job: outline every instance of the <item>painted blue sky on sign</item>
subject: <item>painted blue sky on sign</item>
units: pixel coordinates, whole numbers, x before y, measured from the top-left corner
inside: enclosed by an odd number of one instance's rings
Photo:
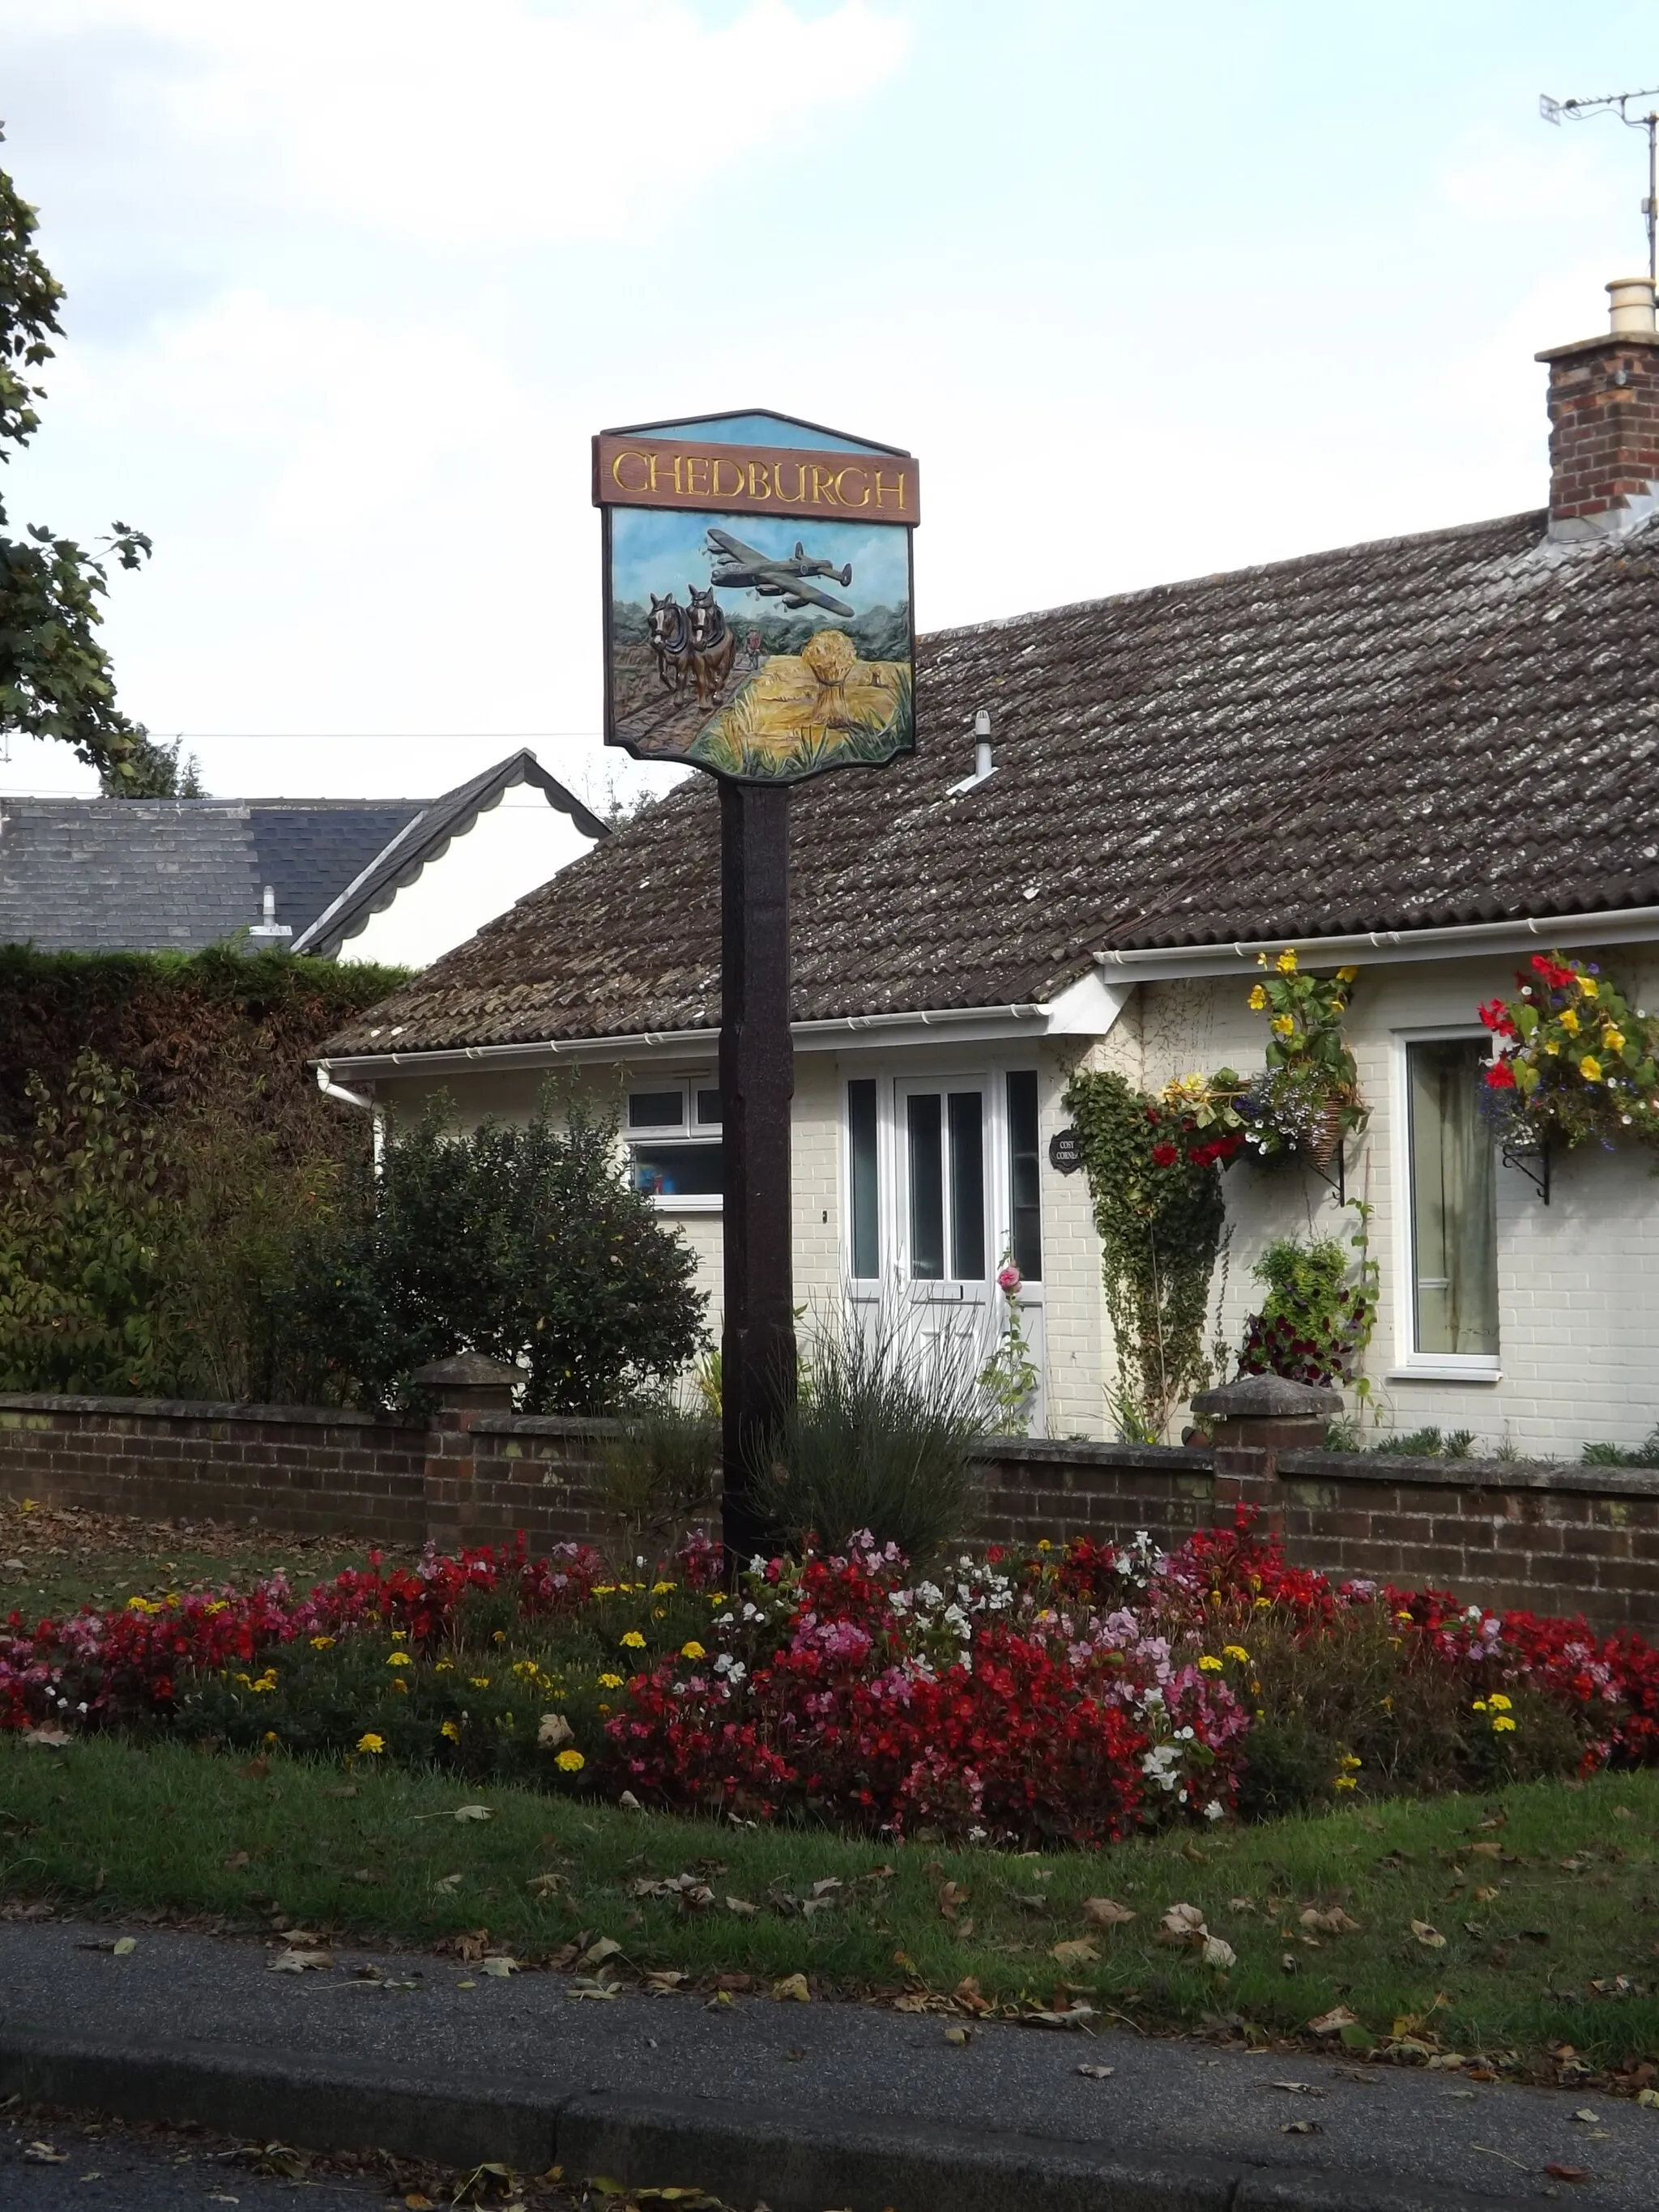
[[[803,519],[617,507],[612,510],[612,590],[615,601],[648,604],[648,594],[675,592],[684,605],[689,586],[707,586],[714,563],[707,544],[709,528],[718,527],[767,557],[790,557],[799,542],[809,557],[830,561],[838,570],[850,562],[854,578],[846,589],[830,579],[812,580],[861,613],[878,606],[903,608],[908,599],[908,532],[902,527],[811,522]],[[763,600],[751,590],[722,590],[719,598],[729,617],[783,607],[781,599]]]
[[[703,444],[759,445],[793,449],[876,453],[890,453],[901,450],[890,445],[878,445],[822,428],[815,428],[798,420],[760,410],[672,422],[631,427],[641,435],[656,438],[680,437]]]

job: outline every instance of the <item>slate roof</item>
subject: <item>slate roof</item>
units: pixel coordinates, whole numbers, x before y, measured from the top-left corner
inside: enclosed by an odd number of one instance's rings
[[[918,647],[918,751],[887,769],[833,772],[796,791],[791,805],[795,1019],[1044,1001],[1089,971],[1095,951],[1492,921],[1659,902],[1659,530],[1570,547],[1547,544],[1542,513],[1349,548],[933,635]],[[718,807],[711,784],[696,776],[330,1042],[331,1053],[370,1052],[388,1017],[400,1024],[400,1051],[691,1028],[719,1021]],[[992,708],[998,765],[989,781],[954,799],[947,787],[972,769],[972,715]]]
[[[198,951],[231,939],[260,923],[264,886],[274,889],[276,921],[294,930],[293,949],[331,954],[516,783],[531,781],[590,836],[604,836],[605,828],[527,753],[520,750],[435,800],[0,799],[0,943],[31,942],[40,951]]]

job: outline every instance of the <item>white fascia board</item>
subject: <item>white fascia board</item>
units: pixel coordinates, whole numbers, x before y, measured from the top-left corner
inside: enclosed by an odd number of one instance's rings
[[[701,1029],[424,1051],[397,1049],[331,1055],[315,1063],[331,1075],[371,1079],[409,1075],[444,1076],[482,1069],[517,1070],[619,1061],[644,1063],[694,1054],[712,1057],[718,1049],[718,1030]],[[1049,1009],[1038,1004],[808,1020],[792,1024],[792,1037],[798,1052],[871,1048],[895,1048],[1042,1036],[1049,1029]]]
[[[1228,975],[1256,967],[1262,953],[1270,960],[1288,945],[1306,965],[1381,965],[1437,959],[1501,957],[1552,946],[1592,945],[1659,941],[1659,908],[1647,907],[1620,911],[1563,915],[1492,924],[1465,925],[1316,938],[1278,938],[1228,945],[1107,951],[1093,956],[1101,975],[1126,982],[1183,980]]]
[[[1047,1006],[1047,1034],[1103,1037],[1110,1032],[1133,994],[1137,978],[1114,979],[1097,968],[1065,988]]]

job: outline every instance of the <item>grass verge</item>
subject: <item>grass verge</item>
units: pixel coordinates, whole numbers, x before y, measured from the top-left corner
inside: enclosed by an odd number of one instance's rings
[[[620,1946],[609,1971],[677,1971],[703,1984],[732,1973],[769,1983],[805,1973],[814,1993],[1024,2008],[1086,2001],[1150,2030],[1231,2025],[1236,2032],[1295,2036],[1338,2006],[1355,2014],[1368,2042],[1423,2057],[1455,2051],[1522,2072],[1659,2061],[1659,1773],[1515,1785],[1487,1797],[1401,1800],[1087,1853],[1012,1854],[862,1843],[805,1828],[755,1831],[395,1771],[353,1771],[280,1756],[246,1762],[173,1744],[145,1748],[94,1737],[58,1752],[0,1743],[0,1893],[12,1917],[33,1906],[118,1918],[180,1916],[222,1931],[300,1926],[325,1934],[426,1945],[480,1934],[524,1960],[568,1963],[600,1936]],[[1237,1957],[1224,1972],[1157,1940],[1160,1917],[1176,1903],[1194,1905]],[[713,1893],[701,1910],[641,1888],[688,1874]],[[1105,1895],[1135,1915],[1115,1928],[1091,1925],[1085,1900]],[[1337,1935],[1307,1929],[1300,1916],[1338,1907],[1358,1927]],[[455,1817],[466,1802],[485,1805],[489,1819]]]

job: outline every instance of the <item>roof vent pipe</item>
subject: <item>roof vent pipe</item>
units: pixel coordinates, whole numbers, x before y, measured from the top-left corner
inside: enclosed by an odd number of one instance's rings
[[[288,945],[295,933],[290,927],[276,923],[276,897],[273,886],[264,886],[262,922],[249,931],[250,941],[261,949],[276,949]]]
[[[1656,289],[1654,281],[1647,276],[1616,280],[1608,283],[1611,333],[1615,336],[1634,334],[1653,336],[1659,328],[1659,319],[1656,316]]]
[[[991,715],[988,709],[981,708],[975,711],[974,729],[975,739],[975,780],[981,780],[992,774],[994,764],[991,739],[992,729]]]

